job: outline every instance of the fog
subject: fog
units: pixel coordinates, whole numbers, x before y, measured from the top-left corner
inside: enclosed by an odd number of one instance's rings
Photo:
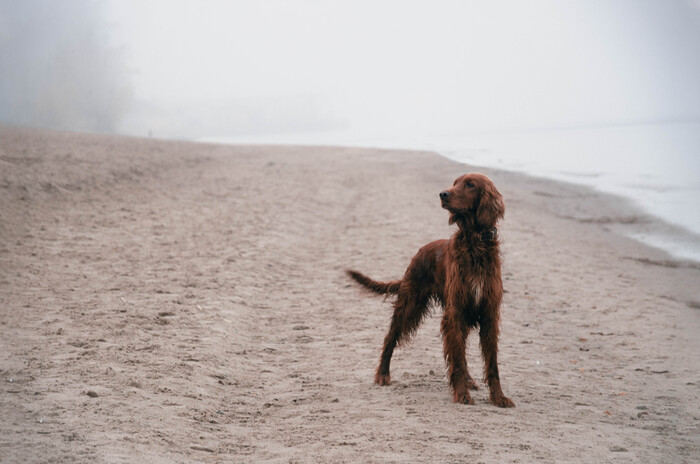
[[[231,1],[117,0],[94,2],[86,0],[0,1],[0,121],[13,124],[183,138],[353,130],[387,133],[450,134],[497,130],[700,120],[700,8],[697,1],[665,0],[410,1],[246,0]]]
[[[123,52],[110,45],[106,20],[97,3],[89,0],[73,0],[62,2],[47,0],[0,0],[0,121],[11,124],[86,131],[111,132],[119,130],[120,124],[130,107],[131,83]]]

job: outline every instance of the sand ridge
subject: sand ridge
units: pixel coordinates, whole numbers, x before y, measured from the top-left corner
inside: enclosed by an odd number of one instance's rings
[[[700,453],[700,364],[697,334],[700,323],[696,285],[700,270],[691,263],[678,263],[659,252],[613,234],[602,217],[624,219],[627,206],[588,190],[510,173],[479,169],[494,179],[506,200],[506,218],[499,231],[504,244],[505,295],[499,362],[504,392],[516,402],[516,409],[502,410],[490,404],[482,381],[473,407],[452,404],[446,381],[437,314],[425,322],[412,342],[394,354],[391,387],[377,387],[371,382],[390,314],[390,302],[367,295],[348,281],[343,271],[350,266],[379,279],[398,278],[419,246],[452,233],[436,194],[469,168],[430,153],[324,147],[228,146],[0,128],[0,417],[0,462],[695,462]],[[474,374],[482,367],[476,337],[471,338],[467,355]]]

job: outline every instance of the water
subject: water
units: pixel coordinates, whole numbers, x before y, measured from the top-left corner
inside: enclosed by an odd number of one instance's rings
[[[625,232],[629,236],[666,251],[676,257],[700,261],[700,123],[659,124],[594,127],[554,130],[419,136],[397,136],[373,135],[367,131],[354,131],[285,135],[270,137],[225,137],[206,139],[210,141],[233,143],[268,143],[363,146],[431,150],[456,161],[474,165],[516,171],[566,182],[585,185],[601,191],[625,197],[652,215],[673,226],[649,230],[631,229]]]

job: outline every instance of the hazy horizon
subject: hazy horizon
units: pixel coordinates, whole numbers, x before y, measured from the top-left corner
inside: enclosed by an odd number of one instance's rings
[[[288,1],[218,1],[112,0],[107,2],[30,0],[22,2],[0,0],[0,121],[22,124],[184,138],[210,136],[319,131],[348,128],[386,133],[450,133],[471,131],[700,120],[700,3],[693,0],[541,1],[333,2],[316,0]]]

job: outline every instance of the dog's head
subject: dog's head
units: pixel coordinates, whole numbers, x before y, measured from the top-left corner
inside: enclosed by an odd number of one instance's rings
[[[450,224],[461,222],[460,219],[466,220],[466,224],[479,226],[486,229],[493,228],[499,220],[504,216],[505,208],[502,197],[490,179],[482,174],[474,173],[461,176],[455,180],[452,187],[443,191],[439,194],[443,207],[450,212]]]

